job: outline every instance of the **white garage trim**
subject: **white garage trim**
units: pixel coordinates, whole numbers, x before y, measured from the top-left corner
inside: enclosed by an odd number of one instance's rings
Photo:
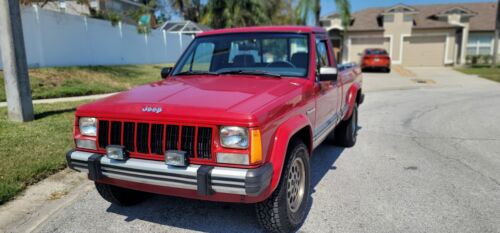
[[[444,60],[444,64],[453,64],[453,60],[449,60],[448,58],[449,50],[450,38],[450,34],[448,33],[421,33],[417,34],[402,34],[400,38],[400,49],[399,60],[395,61],[392,61],[393,64],[402,64],[403,53],[404,43],[404,39],[407,37],[412,37],[431,36],[444,36],[446,37],[445,48]]]
[[[374,35],[369,35],[367,36],[348,36],[347,42],[347,46],[348,50],[350,49],[352,45],[352,39],[361,38],[389,38],[389,53],[392,59],[393,51],[393,44],[392,46],[393,36],[391,35],[386,35],[382,36]],[[348,62],[353,62],[353,61],[350,56],[350,52],[348,51],[347,52],[347,58]]]

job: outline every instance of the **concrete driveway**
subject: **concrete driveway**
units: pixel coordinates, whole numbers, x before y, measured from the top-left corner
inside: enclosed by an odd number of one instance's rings
[[[420,88],[433,88],[454,87],[475,88],[479,88],[491,85],[496,85],[491,81],[480,78],[471,78],[471,75],[467,75],[446,67],[394,67],[390,73],[372,72],[368,72],[364,73],[364,87],[367,92],[374,91],[400,90]]]
[[[307,218],[299,232],[465,232],[500,232],[500,116],[500,84],[460,74],[448,69],[421,68],[410,70],[418,76],[412,77],[398,77],[394,74],[365,74],[366,103],[361,106],[359,115],[360,127],[357,145],[352,148],[345,149],[333,146],[326,142],[315,150],[312,160],[312,197]],[[66,187],[67,196],[55,201],[42,203],[22,218],[0,225],[5,232],[31,231],[38,232],[260,232],[252,206],[248,205],[215,203],[168,197],[157,196],[138,206],[126,208],[112,205],[101,199],[90,183],[80,175],[75,185]],[[432,85],[407,82],[398,79],[408,79],[413,78],[430,78],[436,82]],[[28,189],[27,195],[36,195]]]

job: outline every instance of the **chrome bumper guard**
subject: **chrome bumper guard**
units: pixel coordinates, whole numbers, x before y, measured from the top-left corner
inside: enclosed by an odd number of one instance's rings
[[[112,160],[100,154],[71,150],[66,155],[68,165],[71,169],[82,172],[88,172],[88,178],[95,181],[104,178],[109,178],[159,186],[186,189],[197,190],[199,195],[210,195],[214,192],[253,196],[258,196],[270,183],[273,171],[271,163],[255,169],[243,169],[220,167],[201,165],[190,165],[186,167],[178,167],[167,165],[161,161],[155,161],[131,158],[125,161]]]

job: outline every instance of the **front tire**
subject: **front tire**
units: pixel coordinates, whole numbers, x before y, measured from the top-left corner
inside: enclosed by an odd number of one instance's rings
[[[355,145],[357,136],[358,122],[358,107],[356,102],[353,107],[352,113],[350,118],[344,121],[343,121],[335,128],[334,133],[334,143],[337,145],[344,147],[351,147]]]
[[[261,225],[266,231],[273,232],[291,232],[297,229],[303,222],[307,214],[307,209],[310,193],[310,182],[309,155],[308,150],[304,143],[294,139],[289,147],[287,153],[287,160],[285,161],[284,168],[278,187],[268,199],[260,203],[256,204],[257,217]]]
[[[149,198],[150,194],[148,193],[138,191],[119,187],[111,185],[99,183],[95,182],[96,189],[102,198],[109,202],[122,206],[129,206],[137,204]]]

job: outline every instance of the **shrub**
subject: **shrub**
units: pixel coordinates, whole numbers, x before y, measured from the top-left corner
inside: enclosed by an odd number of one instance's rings
[[[491,64],[492,60],[492,55],[482,55],[481,58],[483,64]]]
[[[122,20],[122,16],[118,13],[114,11],[113,11],[99,10],[101,11],[97,11],[92,14],[92,17],[95,18],[107,20],[111,22],[112,26],[116,26]]]
[[[486,65],[491,64],[493,56],[491,55],[467,55],[466,58],[466,64],[473,65]]]

